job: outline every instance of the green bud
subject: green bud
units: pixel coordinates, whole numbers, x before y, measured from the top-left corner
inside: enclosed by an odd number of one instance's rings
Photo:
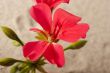
[[[15,40],[12,42],[14,46],[18,47],[22,45],[17,41]]]
[[[20,72],[21,73],[29,73],[30,69],[30,68],[31,67],[27,66],[23,68],[22,68]]]
[[[11,67],[10,72],[11,73],[17,73],[18,71],[18,66],[19,64],[16,65]]]
[[[25,63],[20,63],[18,67],[18,68],[20,71],[27,66],[29,65]]]
[[[5,35],[9,38],[13,40],[15,40],[21,44],[22,45],[23,45],[22,41],[18,38],[17,34],[11,29],[7,27],[3,26],[1,27]]]
[[[0,65],[5,66],[10,66],[17,62],[18,62],[18,61],[12,58],[3,58],[1,59],[0,60]]]
[[[71,44],[71,45],[64,49],[65,51],[69,49],[72,49],[73,50],[82,48],[87,42],[86,40],[81,40],[79,41],[78,41],[74,43]]]

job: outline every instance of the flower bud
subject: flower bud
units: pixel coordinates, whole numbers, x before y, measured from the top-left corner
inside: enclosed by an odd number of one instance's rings
[[[18,61],[12,58],[3,58],[1,59],[0,60],[0,65],[5,66],[10,66],[17,62]]]
[[[16,65],[11,67],[10,72],[11,73],[17,73],[18,69],[18,66],[19,64]]]
[[[20,72],[21,73],[29,73],[30,69],[30,68],[31,67],[27,66],[23,68],[22,69]]]
[[[12,40],[13,45],[17,47],[21,46],[21,45],[18,41],[14,40],[13,42]]]
[[[22,41],[18,38],[17,34],[11,29],[7,27],[3,26],[1,27],[5,35],[9,38],[13,40],[15,40],[21,44],[22,45],[23,45]]]
[[[71,45],[64,49],[65,51],[71,49],[73,50],[82,48],[87,42],[86,40],[82,40],[78,41],[74,43],[71,44]]]

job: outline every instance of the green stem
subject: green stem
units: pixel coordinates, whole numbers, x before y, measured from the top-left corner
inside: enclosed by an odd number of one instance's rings
[[[18,38],[19,43],[23,46],[24,46],[24,43]]]
[[[47,73],[44,69],[43,67],[39,66],[36,68],[42,73]]]
[[[28,64],[28,62],[20,60],[17,60],[15,61],[19,62],[23,63]]]
[[[32,73],[36,73],[36,69],[34,67],[31,72]]]
[[[64,51],[66,51],[70,48],[65,48]]]

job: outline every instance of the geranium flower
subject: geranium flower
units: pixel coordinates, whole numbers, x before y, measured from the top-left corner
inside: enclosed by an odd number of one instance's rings
[[[80,23],[78,22],[82,19],[81,18],[72,14],[71,14],[64,10],[60,8],[56,10],[56,12],[54,14],[53,20],[52,22],[52,17],[51,10],[48,5],[43,3],[40,3],[36,5],[31,8],[30,13],[34,20],[38,22],[42,27],[45,30],[42,30],[35,28],[30,29],[36,32],[40,33],[46,37],[47,39],[48,40],[35,41],[27,43],[23,48],[23,52],[25,57],[29,58],[31,61],[35,61],[39,59],[42,56],[44,56],[50,63],[55,64],[59,67],[60,67],[64,66],[65,62],[64,56],[64,52],[63,47],[59,44],[55,43],[59,40],[63,40],[69,42],[75,42],[82,38],[85,38],[86,36],[86,34],[89,28],[88,24],[84,23]]]
[[[49,6],[52,10],[54,8],[61,3],[69,3],[70,0],[34,0],[38,3],[47,3],[45,4],[49,5]]]

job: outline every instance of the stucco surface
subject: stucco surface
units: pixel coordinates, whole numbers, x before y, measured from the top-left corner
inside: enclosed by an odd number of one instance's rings
[[[90,29],[87,35],[87,38],[88,42],[86,45],[86,46],[79,50],[69,51],[65,52],[66,60],[66,65],[62,68],[58,69],[57,67],[50,64],[49,65],[45,65],[46,70],[50,73],[110,73],[110,0],[71,0],[69,5],[65,4],[60,5],[58,8],[60,7],[70,12],[82,17],[82,22],[86,22],[90,24]],[[29,14],[29,9],[34,3],[33,4],[32,0],[0,0],[0,25],[5,25],[10,27],[15,30],[21,39],[26,42],[32,40],[30,41],[35,40],[33,36],[35,34],[31,32],[29,30],[30,27],[35,27],[33,26],[39,27],[36,22],[32,20]],[[20,47],[17,48],[12,45],[12,41],[5,36],[0,29],[0,58],[5,57],[10,57],[18,59],[23,59],[22,52],[22,48]],[[8,68],[0,66],[0,73],[8,73]],[[68,44],[63,42],[63,45],[67,45]]]

